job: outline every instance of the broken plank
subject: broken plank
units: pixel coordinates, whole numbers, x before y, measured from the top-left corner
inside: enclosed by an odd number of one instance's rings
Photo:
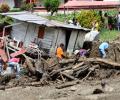
[[[56,86],[57,89],[60,89],[72,86],[80,83],[80,80],[76,80],[76,81],[67,82],[61,85]]]
[[[67,74],[68,73],[62,72],[61,73],[62,75],[72,80],[73,80],[77,79],[72,76]]]

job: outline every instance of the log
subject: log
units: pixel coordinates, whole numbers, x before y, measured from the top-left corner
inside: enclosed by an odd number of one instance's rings
[[[77,71],[75,77],[79,77],[77,76],[82,75],[87,72],[89,67],[86,65],[87,66],[83,68],[85,69],[80,69],[82,70]]]
[[[75,80],[77,79],[72,76],[67,74],[68,73],[62,72],[61,73],[62,75],[70,79],[71,80]]]
[[[80,80],[76,80],[76,81],[67,82],[61,85],[56,86],[57,89],[60,89],[72,86],[80,83]]]
[[[82,61],[86,61],[94,63],[103,64],[109,65],[110,66],[106,66],[110,68],[115,68],[120,69],[120,64],[106,59],[98,58],[86,58],[85,60],[83,59],[79,59],[80,63]],[[104,65],[103,67],[105,67]]]
[[[104,64],[111,65],[108,67],[113,68],[120,68],[120,64],[106,59],[98,58],[87,58],[85,59],[81,58],[77,61],[82,62],[86,61],[95,63]],[[74,62],[75,59],[67,59],[69,60],[65,60],[59,63],[62,64],[67,63],[71,62],[69,63],[73,62]]]
[[[74,59],[65,59],[61,61],[59,61],[59,64],[63,64],[72,63],[76,60]]]
[[[56,70],[54,70],[50,73],[49,73],[51,77],[58,73],[62,71],[67,70],[72,68],[72,66],[70,66]]]
[[[82,81],[86,80],[93,71],[97,68],[99,68],[99,65],[93,65],[95,66],[91,66],[93,67],[88,69],[90,70],[88,73],[82,80]]]
[[[28,57],[25,56],[26,60],[26,63],[30,72],[32,72],[34,75],[36,72],[36,70],[31,61]]]
[[[60,71],[60,75],[61,77],[63,82],[65,83],[65,80],[61,72]]]
[[[77,68],[82,66],[84,63],[85,62],[82,62],[72,67],[73,70]]]
[[[80,67],[72,70],[74,71],[74,72],[85,69],[85,68],[89,66],[87,65],[85,65]]]

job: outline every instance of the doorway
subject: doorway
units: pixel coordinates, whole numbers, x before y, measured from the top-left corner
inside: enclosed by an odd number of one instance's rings
[[[66,34],[65,43],[66,45],[65,46],[66,51],[67,49],[69,42],[72,30],[66,30]]]

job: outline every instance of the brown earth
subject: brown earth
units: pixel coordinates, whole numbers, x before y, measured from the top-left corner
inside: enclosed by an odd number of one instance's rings
[[[55,85],[50,86],[38,87],[27,87],[21,88],[23,87],[18,87],[10,89],[8,89],[4,91],[1,90],[0,93],[0,100],[119,100],[120,96],[120,78],[116,78],[118,79],[106,79],[107,84],[108,88],[105,92],[106,93],[100,94],[92,94],[93,92],[96,88],[101,89],[100,81],[93,81],[91,82],[87,81],[74,86],[62,89],[57,89],[56,90]]]

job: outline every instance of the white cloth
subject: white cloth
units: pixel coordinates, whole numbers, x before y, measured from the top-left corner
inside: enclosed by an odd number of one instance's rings
[[[85,35],[84,41],[93,41],[95,38],[99,33],[97,30],[91,30],[90,32]]]
[[[120,13],[118,16],[118,23],[120,23]]]

